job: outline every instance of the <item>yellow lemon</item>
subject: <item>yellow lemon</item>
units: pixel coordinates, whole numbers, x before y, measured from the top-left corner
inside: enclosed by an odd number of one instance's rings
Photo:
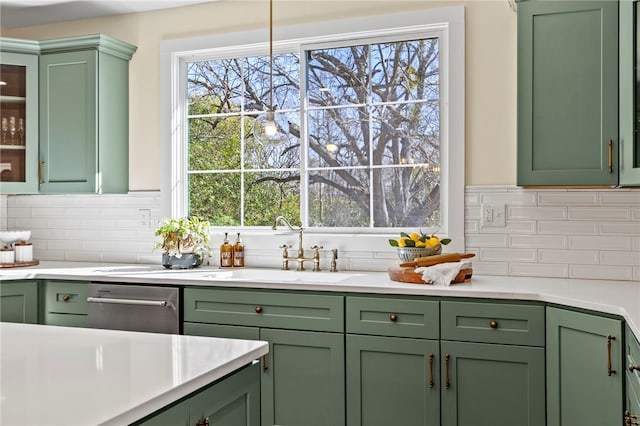
[[[426,247],[432,247],[439,243],[440,241],[438,237],[434,236],[431,236],[426,242]]]
[[[398,241],[399,247],[406,247],[406,241],[409,239],[406,237],[401,237]]]
[[[425,242],[420,241],[416,241],[415,246],[416,247],[424,247],[426,246]]]
[[[421,236],[417,233],[412,233],[411,232],[410,237],[413,241],[418,241],[420,237]]]

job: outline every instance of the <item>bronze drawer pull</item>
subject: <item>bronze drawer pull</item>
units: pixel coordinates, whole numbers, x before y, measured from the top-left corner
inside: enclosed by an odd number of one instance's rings
[[[615,340],[615,336],[608,335],[607,338],[607,364],[608,376],[610,376],[617,373],[616,372],[616,371],[612,369],[611,348],[611,342]]]
[[[445,388],[448,389],[450,388],[449,373],[449,364],[450,356],[451,355],[447,354],[445,356]]]
[[[635,365],[631,364],[628,366],[628,370],[631,372],[634,372],[634,370],[636,371],[640,371],[640,365]]]
[[[394,322],[397,321],[397,315],[393,313],[389,316],[390,321]]]
[[[492,329],[497,329],[498,325],[497,321],[493,320],[489,324]]]
[[[262,313],[263,310],[262,307],[258,306],[255,307],[255,312],[258,314]]]
[[[434,387],[433,368],[434,360],[434,355],[435,354],[431,353],[429,355],[429,387],[432,388]]]
[[[613,173],[613,143],[612,139],[609,139],[608,144],[608,171],[609,173]]]
[[[70,296],[68,295],[64,295],[62,298],[64,302],[68,302],[70,300]]]
[[[196,422],[196,426],[209,426],[210,424],[209,419],[208,417],[203,420],[199,420]]]

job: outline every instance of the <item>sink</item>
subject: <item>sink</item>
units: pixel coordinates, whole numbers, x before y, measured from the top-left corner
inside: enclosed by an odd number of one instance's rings
[[[308,272],[261,269],[238,269],[236,270],[221,270],[207,273],[202,275],[201,278],[219,281],[246,281],[251,282],[255,281],[266,282],[297,282],[320,283],[335,283],[343,281],[352,277],[365,274],[341,273],[319,272],[306,271]]]
[[[170,277],[217,281],[269,282],[284,283],[290,282],[311,283],[323,283],[330,284],[340,282],[356,276],[361,276],[365,274],[333,272],[321,272],[305,271],[266,269],[218,269],[204,268],[182,269],[166,269],[155,265],[153,266],[132,266],[97,268],[92,272],[114,276],[143,276],[151,278],[166,278]]]

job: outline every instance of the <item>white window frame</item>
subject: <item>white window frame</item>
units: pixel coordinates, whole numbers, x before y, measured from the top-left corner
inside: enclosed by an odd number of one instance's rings
[[[426,34],[437,33],[440,40],[441,98],[440,136],[441,140],[441,217],[443,226],[438,235],[453,239],[447,251],[464,251],[464,197],[465,79],[464,7],[457,6],[411,12],[274,28],[274,52],[294,51],[329,42],[364,39],[369,41],[404,35],[417,39]],[[186,63],[210,58],[215,51],[235,56],[258,54],[268,54],[268,36],[264,30],[161,41],[161,166],[163,171],[161,185],[162,215],[169,217],[185,216],[187,210],[186,183],[187,170],[186,75]],[[378,230],[374,228],[351,229],[349,234],[328,228],[313,228],[310,233],[324,234],[334,242],[348,239],[352,244],[354,235],[366,240],[362,247],[385,246],[387,238],[396,238],[401,229],[391,235],[388,230]],[[264,227],[243,227],[244,234],[266,234]],[[302,151],[302,161],[307,153]]]

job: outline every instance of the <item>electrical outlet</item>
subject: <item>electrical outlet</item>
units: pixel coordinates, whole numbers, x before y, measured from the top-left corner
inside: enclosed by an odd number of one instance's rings
[[[144,228],[148,228],[151,226],[150,215],[150,209],[138,209],[139,213],[139,226]]]
[[[503,204],[481,204],[481,227],[505,227],[506,223],[505,216],[506,206]]]

